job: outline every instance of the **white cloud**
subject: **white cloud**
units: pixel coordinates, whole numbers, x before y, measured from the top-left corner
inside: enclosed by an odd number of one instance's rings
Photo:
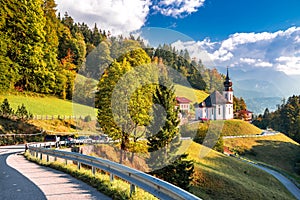
[[[174,18],[181,17],[182,17],[198,11],[198,8],[204,5],[205,0],[165,0],[161,1],[155,1],[154,5],[151,8],[159,12],[164,15],[169,16],[176,17]]]
[[[245,68],[260,67],[269,67],[286,73],[287,74],[300,74],[300,44],[299,46],[300,38],[300,27],[292,27],[286,30],[282,30],[272,33],[268,32],[256,33],[237,33],[229,36],[226,40],[218,42],[212,42],[208,39],[201,41],[178,44],[177,42],[176,47],[180,47],[188,49],[192,57],[202,59],[199,53],[205,51],[205,61],[209,57],[214,62],[206,63],[207,67],[220,66],[229,66]]]
[[[74,0],[56,0],[58,10],[62,15],[66,12],[73,17],[76,22],[83,22],[87,23],[92,28],[96,22],[98,27],[105,30],[110,30],[114,34],[127,33],[132,31],[137,30],[143,26],[149,13],[151,2],[150,0],[132,0],[128,1],[118,0],[86,0],[82,1]]]

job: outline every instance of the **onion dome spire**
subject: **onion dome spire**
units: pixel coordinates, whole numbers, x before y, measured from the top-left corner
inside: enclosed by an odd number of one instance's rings
[[[226,77],[224,83],[224,91],[232,91],[232,82],[230,78],[229,79],[228,65],[227,67],[227,72]]]

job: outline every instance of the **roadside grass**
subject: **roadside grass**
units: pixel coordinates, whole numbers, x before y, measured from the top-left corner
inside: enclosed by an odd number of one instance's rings
[[[41,165],[53,168],[64,172],[69,174],[74,177],[90,185],[95,188],[100,192],[112,198],[112,199],[121,200],[127,199],[132,200],[141,200],[139,199],[148,200],[153,200],[158,199],[142,189],[136,188],[136,192],[130,196],[130,185],[128,182],[121,180],[116,177],[111,183],[109,174],[102,172],[97,172],[94,176],[90,170],[83,167],[79,170],[77,169],[77,165],[71,164],[66,164],[62,162],[57,161],[53,162],[47,162],[44,160],[40,160],[37,158],[32,156],[28,152],[23,155],[29,160],[35,162]]]
[[[181,145],[184,152],[189,154],[188,158],[194,160],[195,166],[195,171],[190,192],[191,192],[203,199],[239,199],[243,200],[254,199],[278,199],[282,200],[289,199],[295,199],[277,179],[265,172],[240,160],[229,157],[189,140],[184,140]],[[129,193],[129,184],[118,179],[113,182],[109,182],[109,175],[98,172],[95,178],[89,169],[85,169],[77,170],[77,166],[72,164],[65,165],[64,163],[47,163],[45,160],[41,161],[35,157],[28,156],[29,158],[44,165],[69,173],[73,176],[90,184],[96,188],[101,192],[115,199],[154,199],[156,198],[140,189],[139,188],[132,198]],[[207,155],[201,154],[205,157],[198,156],[202,153],[208,153]]]
[[[299,184],[300,182],[300,176],[296,173],[295,168],[295,163],[299,160],[300,156],[300,148],[299,144],[290,138],[283,134],[276,134],[278,135],[265,136],[261,137],[249,138],[234,138],[224,139],[224,146],[228,146],[230,150],[235,152],[239,154],[244,157],[270,165],[281,170],[282,170],[292,176],[296,179]]]
[[[243,199],[247,200],[252,199],[295,199],[277,179],[265,172],[246,163],[241,161],[209,149],[199,144],[192,142],[189,146],[187,153],[189,154],[189,158],[195,160],[195,171],[193,184],[190,190],[196,195],[204,199]],[[205,152],[209,152],[205,157],[201,158],[199,155],[200,151]]]

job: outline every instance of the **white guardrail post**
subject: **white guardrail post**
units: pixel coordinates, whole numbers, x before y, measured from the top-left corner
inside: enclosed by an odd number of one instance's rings
[[[68,160],[77,162],[78,169],[81,169],[81,163],[92,167],[92,173],[95,174],[97,168],[107,172],[110,174],[110,181],[114,181],[114,175],[130,183],[130,196],[136,191],[136,186],[150,193],[160,199],[169,200],[200,200],[200,198],[174,185],[145,173],[111,161],[104,159],[85,155],[73,152],[69,152],[50,149],[41,147],[50,147],[56,144],[48,143],[40,143],[36,144],[29,144],[28,149],[32,156],[36,152],[36,158],[40,152],[40,160],[43,154],[47,155],[47,161],[49,161],[49,156],[54,157],[54,161],[58,158],[64,159],[66,165],[68,162]]]

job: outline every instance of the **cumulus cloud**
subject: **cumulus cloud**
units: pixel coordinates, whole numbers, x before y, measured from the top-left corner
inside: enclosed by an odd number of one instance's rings
[[[86,0],[82,1],[74,0],[56,0],[58,10],[62,15],[66,12],[73,17],[75,21],[79,22],[83,22],[87,23],[92,28],[96,22],[99,28],[109,30],[114,34],[127,33],[132,31],[137,30],[143,26],[149,13],[151,2],[150,0],[132,0],[128,1],[118,0]]]
[[[154,1],[154,5],[151,8],[159,12],[163,15],[170,16],[177,18],[178,17],[182,17],[198,11],[198,8],[204,5],[205,0],[164,0],[160,1]]]
[[[176,47],[188,49],[192,56],[201,59],[200,52],[202,56],[204,50],[206,57],[208,56],[214,62],[205,63],[208,67],[219,66],[228,66],[245,68],[262,67],[267,67],[284,72],[287,74],[300,74],[300,27],[291,27],[291,28],[271,33],[270,32],[254,33],[238,33],[231,35],[223,41],[217,42],[212,42],[208,39],[196,42],[178,42],[174,44]],[[209,59],[205,58],[203,59],[207,60]]]

